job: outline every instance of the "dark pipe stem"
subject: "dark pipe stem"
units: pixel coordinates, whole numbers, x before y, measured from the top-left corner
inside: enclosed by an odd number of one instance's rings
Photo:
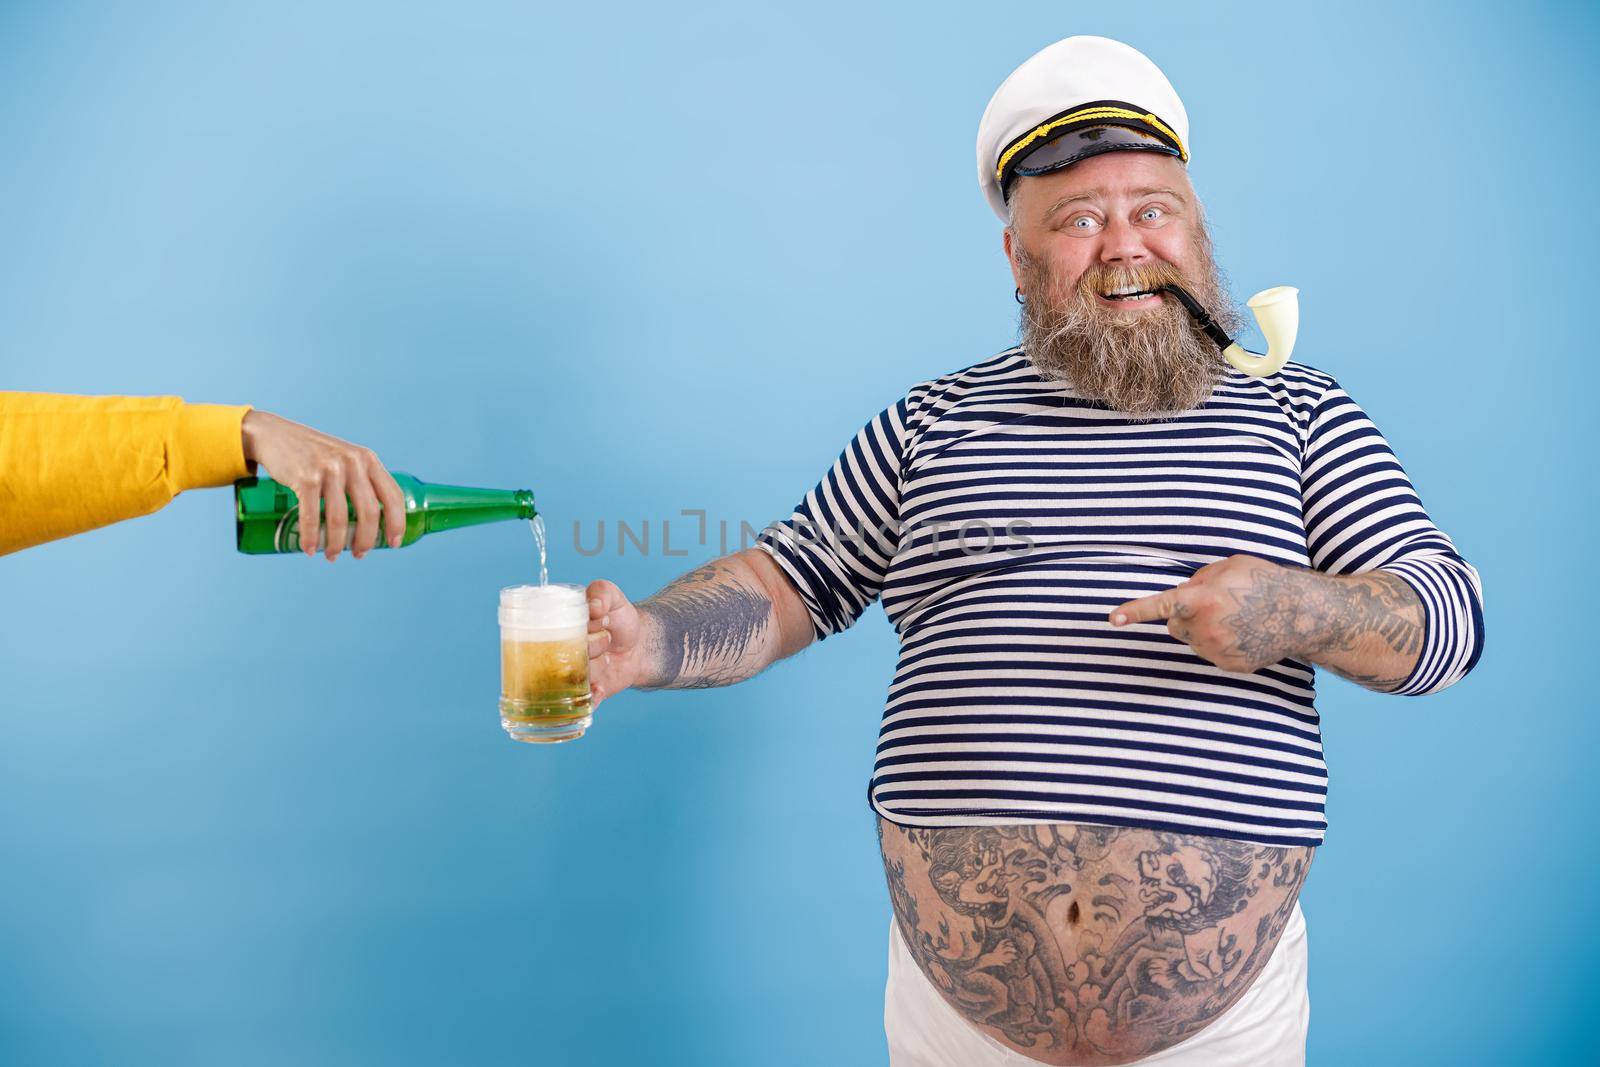
[[[1196,321],[1200,328],[1223,350],[1235,343],[1214,321],[1197,300],[1181,287],[1169,283],[1156,288],[1156,292],[1167,292],[1176,297]]]

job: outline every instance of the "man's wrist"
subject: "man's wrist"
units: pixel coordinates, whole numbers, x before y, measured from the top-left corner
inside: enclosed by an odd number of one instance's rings
[[[1315,662],[1318,656],[1328,651],[1336,625],[1330,608],[1341,592],[1339,584],[1343,579],[1309,569],[1284,568],[1291,571],[1299,594],[1295,610],[1295,621],[1290,630],[1292,645],[1287,656],[1307,662]]]
[[[662,645],[662,627],[659,619],[648,605],[648,600],[636,604],[640,624],[634,675],[629,687],[637,689],[657,689],[669,687],[674,679],[666,668]]]
[[[1330,575],[1309,571],[1305,573],[1305,590],[1294,629],[1297,647],[1293,656],[1350,676],[1349,670],[1360,669],[1363,685],[1377,681],[1366,673],[1381,669],[1369,661],[1375,658],[1415,654],[1423,621],[1421,602],[1404,582],[1380,570],[1351,575]],[[1353,654],[1362,660],[1358,665],[1352,662]]]

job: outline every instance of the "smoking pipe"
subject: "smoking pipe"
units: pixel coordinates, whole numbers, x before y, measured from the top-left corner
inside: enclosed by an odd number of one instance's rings
[[[1225,333],[1193,296],[1179,286],[1168,284],[1156,288],[1157,292],[1170,292],[1195,319],[1199,328],[1218,345],[1224,358],[1238,370],[1255,377],[1266,377],[1278,372],[1289,358],[1296,339],[1299,318],[1298,289],[1288,286],[1272,287],[1256,294],[1247,301],[1269,350],[1264,354],[1249,352]]]

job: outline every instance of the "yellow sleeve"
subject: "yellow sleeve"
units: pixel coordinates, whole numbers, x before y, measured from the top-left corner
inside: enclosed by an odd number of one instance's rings
[[[177,397],[94,397],[0,391],[0,555],[158,510],[183,490],[226,485],[250,473],[243,455],[241,424],[250,407],[186,403]]]

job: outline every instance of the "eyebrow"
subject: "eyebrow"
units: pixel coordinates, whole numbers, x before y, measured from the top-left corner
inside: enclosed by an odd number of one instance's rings
[[[1064,197],[1052,203],[1041,218],[1047,220],[1064,207],[1077,201],[1104,198],[1106,190],[1096,188]],[[1132,194],[1136,199],[1152,195],[1163,194],[1171,197],[1181,203],[1186,205],[1188,201],[1179,191],[1166,187],[1131,190]]]

